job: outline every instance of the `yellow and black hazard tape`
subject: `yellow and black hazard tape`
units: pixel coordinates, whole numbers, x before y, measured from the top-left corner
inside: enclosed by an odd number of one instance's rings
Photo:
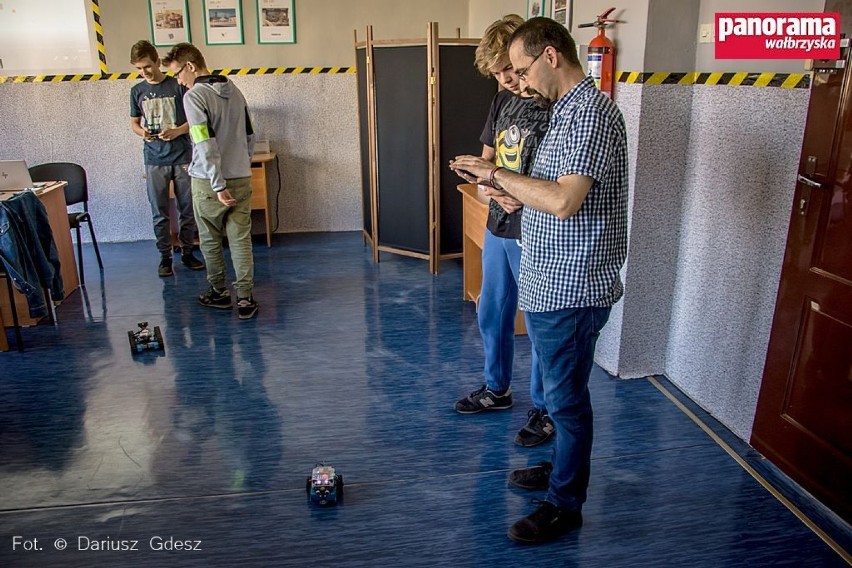
[[[634,72],[622,71],[616,73],[617,81],[621,83],[636,83],[650,85],[668,84],[687,85],[715,85],[738,86],[775,87],[791,89],[795,88],[808,89],[811,83],[810,75],[806,73],[801,74],[793,73],[777,73],[715,72],[711,73],[691,72],[686,73],[650,72]]]
[[[68,82],[133,79],[140,79],[141,75],[136,72],[131,73],[93,74],[65,75],[6,76],[0,76],[0,83],[24,83],[47,82]],[[355,74],[355,67],[285,67],[283,68],[258,68],[224,69],[210,71],[215,75],[264,75],[287,74]]]
[[[651,72],[636,72],[622,71],[616,73],[616,80],[621,83],[634,83],[650,85],[668,84],[689,85],[716,85],[796,88],[808,89],[812,81],[809,74],[776,73],[724,73],[720,72],[708,73],[693,72],[685,73]],[[309,74],[355,74],[355,67],[279,67],[277,68],[246,68],[213,70],[212,74],[237,76],[244,75]],[[60,75],[9,76],[0,76],[0,83],[60,82],[141,79],[141,74],[135,72],[131,73]]]
[[[100,19],[100,15],[99,0],[91,0],[92,4],[94,23],[99,61],[99,69],[102,75],[107,73],[106,54],[103,35],[103,31]]]

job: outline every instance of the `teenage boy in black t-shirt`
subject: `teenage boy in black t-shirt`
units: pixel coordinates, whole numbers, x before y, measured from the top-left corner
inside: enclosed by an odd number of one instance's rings
[[[172,249],[169,208],[169,183],[173,182],[179,217],[179,241],[182,253],[181,264],[192,270],[202,270],[205,266],[192,252],[196,231],[189,177],[187,169],[191,159],[192,150],[182,98],[187,89],[177,83],[175,78],[164,74],[160,69],[160,58],[154,46],[149,41],[141,40],[131,47],[130,61],[145,79],[132,87],[130,99],[131,130],[144,139],[144,155],[148,198],[151,206],[156,245],[162,257],[157,271],[160,277],[172,276]]]
[[[455,411],[464,414],[511,408],[513,404],[511,388],[514,342],[515,315],[518,301],[518,283],[521,249],[521,203],[508,196],[490,199],[482,195],[481,199],[488,202],[489,209],[482,255],[482,286],[478,306],[478,320],[485,353],[485,385],[455,403]],[[549,111],[536,97],[521,92],[520,81],[509,60],[508,47],[512,33],[525,21],[518,15],[509,15],[492,24],[486,31],[476,53],[476,66],[483,75],[495,77],[503,88],[494,98],[480,140],[483,144],[482,157],[501,167],[527,175],[532,167],[536,150],[548,127]],[[515,435],[515,444],[526,447],[538,445],[553,437],[554,427],[545,407],[541,375],[536,354],[533,348],[530,390],[533,408],[529,410],[527,424]],[[527,325],[528,334],[533,341],[531,328]]]

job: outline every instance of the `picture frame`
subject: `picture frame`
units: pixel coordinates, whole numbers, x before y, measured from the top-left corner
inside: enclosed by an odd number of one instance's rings
[[[551,0],[550,18],[566,27],[570,33],[573,29],[573,0]]]
[[[259,44],[296,44],[295,11],[295,0],[256,0],[257,22],[257,35]]]
[[[546,0],[527,0],[527,8],[526,19],[528,20],[532,18],[541,16],[545,16],[546,10],[545,11],[546,4]]]
[[[244,33],[241,0],[204,0],[203,5],[205,24],[205,40],[207,45],[244,44]]]
[[[148,4],[150,20],[152,41],[153,45],[160,47],[172,46],[182,42],[191,42],[191,37],[189,23],[189,14],[187,0],[149,0]]]

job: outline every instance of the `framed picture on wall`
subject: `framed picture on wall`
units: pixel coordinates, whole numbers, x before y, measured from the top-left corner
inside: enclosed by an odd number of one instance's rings
[[[149,11],[153,44],[157,46],[172,46],[178,43],[191,41],[189,26],[189,15],[186,0],[149,0]]]
[[[244,44],[241,4],[241,0],[204,0],[205,33],[207,45]]]
[[[565,26],[570,31],[572,31],[573,17],[573,0],[551,0],[550,17],[557,22]]]
[[[527,0],[527,10],[526,19],[545,15],[545,6],[546,0]]]
[[[295,20],[294,8],[295,0],[256,0],[257,8],[258,42],[262,44],[279,43],[296,43]]]

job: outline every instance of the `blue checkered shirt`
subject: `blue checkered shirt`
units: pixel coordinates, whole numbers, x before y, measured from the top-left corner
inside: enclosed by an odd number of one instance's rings
[[[577,307],[608,307],[617,302],[623,294],[620,271],[627,254],[628,163],[626,131],[622,115],[616,104],[599,91],[591,78],[587,77],[554,104],[549,129],[538,149],[531,176],[554,181],[570,173],[592,177],[594,181],[583,204],[575,215],[565,220],[525,206],[522,221],[522,251],[519,287],[520,309],[531,312],[544,312]]]

